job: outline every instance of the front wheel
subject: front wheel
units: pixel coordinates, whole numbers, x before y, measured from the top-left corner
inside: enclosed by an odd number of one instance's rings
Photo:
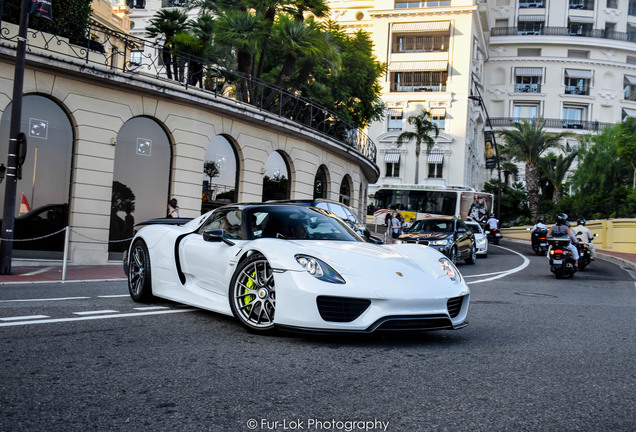
[[[128,286],[130,295],[133,300],[137,302],[148,302],[153,299],[151,279],[151,270],[150,259],[147,247],[143,240],[137,239],[131,247],[128,264],[129,269],[128,274]]]
[[[449,256],[450,261],[454,264],[457,264],[457,250],[456,246],[453,246],[450,251]]]
[[[270,265],[263,255],[255,253],[240,263],[230,283],[229,292],[230,307],[234,316],[250,331],[261,333],[269,332],[274,329],[275,297],[275,287],[273,273]]]

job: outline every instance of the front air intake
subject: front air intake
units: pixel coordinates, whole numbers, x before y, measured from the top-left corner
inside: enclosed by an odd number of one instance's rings
[[[362,314],[368,307],[371,303],[371,301],[367,299],[348,298],[344,297],[320,296],[317,299],[317,304],[320,315],[325,321],[338,322],[352,322]]]

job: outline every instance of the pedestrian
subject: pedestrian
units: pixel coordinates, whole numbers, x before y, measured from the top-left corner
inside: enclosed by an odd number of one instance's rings
[[[179,218],[179,209],[176,198],[172,198],[168,203],[168,213],[167,217],[170,218]]]
[[[398,216],[399,213],[396,212],[391,221],[392,231],[392,237],[394,240],[398,238],[400,236],[401,232],[401,223]]]

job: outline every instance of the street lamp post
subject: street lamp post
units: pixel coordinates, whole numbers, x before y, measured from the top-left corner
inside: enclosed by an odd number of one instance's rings
[[[11,274],[11,267],[13,244],[13,235],[16,201],[19,143],[22,112],[23,89],[27,34],[29,13],[28,6],[29,0],[22,0],[21,7],[18,40],[16,50],[16,58],[14,76],[13,95],[10,128],[8,156],[6,170],[6,174],[4,205],[1,235],[2,239],[0,243],[0,274],[5,275]]]
[[[481,107],[484,111],[486,117],[486,121],[490,130],[494,148],[496,161],[496,165],[498,174],[497,197],[496,217],[500,222],[501,208],[501,198],[502,186],[501,171],[499,155],[498,148],[496,141],[495,135],[490,118],[489,116],[479,88],[479,84],[475,83],[475,88],[477,92],[477,96],[472,95],[472,91],[468,98],[478,102]]]

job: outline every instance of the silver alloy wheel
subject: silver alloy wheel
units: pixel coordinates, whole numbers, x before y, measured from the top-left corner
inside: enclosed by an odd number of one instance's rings
[[[145,273],[146,253],[141,243],[137,243],[133,249],[130,257],[129,266],[129,272],[128,276],[130,289],[132,294],[139,296],[143,293],[143,289],[145,280]]]
[[[247,263],[241,268],[233,286],[232,300],[234,307],[239,319],[248,327],[259,330],[268,330],[274,327],[275,297],[275,290],[273,274],[271,267],[265,258],[261,256],[257,259]]]

